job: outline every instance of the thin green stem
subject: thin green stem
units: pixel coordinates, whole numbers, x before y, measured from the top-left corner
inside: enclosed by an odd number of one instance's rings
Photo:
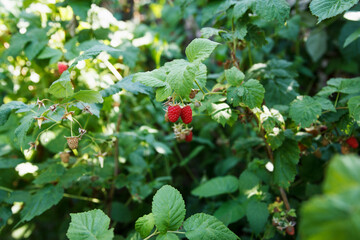
[[[40,132],[36,138],[35,142],[39,141],[38,140],[38,139],[42,133],[48,131],[49,130],[56,125],[58,125],[58,122],[55,122],[55,123],[51,125],[51,126],[44,130]]]
[[[99,199],[95,198],[86,197],[82,196],[72,195],[73,194],[64,193],[63,196],[69,198],[81,200],[88,201],[95,203],[100,203],[101,201]]]
[[[186,232],[174,231],[166,231],[169,233],[182,234],[186,234]]]
[[[12,192],[15,191],[11,189],[3,186],[0,186],[0,190],[3,190],[8,192]]]
[[[340,92],[338,92],[336,98],[334,106],[336,108],[340,94]]]
[[[213,95],[220,94],[224,94],[224,92],[209,92],[205,94],[205,96],[208,95]]]
[[[160,233],[156,230],[152,233],[152,234],[145,238],[143,239],[146,240],[147,240],[156,235]]]
[[[205,93],[195,78],[195,82],[196,84],[204,95],[205,95]]]

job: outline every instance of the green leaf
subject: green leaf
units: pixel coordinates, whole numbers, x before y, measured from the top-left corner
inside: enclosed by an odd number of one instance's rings
[[[235,67],[233,67],[230,69],[225,70],[225,77],[229,84],[233,86],[237,86],[241,84],[245,77],[245,76],[240,70]]]
[[[186,211],[185,208],[185,204],[180,192],[176,189],[168,185],[165,185],[157,191],[153,199],[152,206],[152,212],[154,216],[156,228],[162,233],[166,233],[169,230],[175,231],[179,229],[182,224],[184,220]]]
[[[309,96],[298,96],[291,104],[290,106],[289,115],[294,121],[294,122],[302,128],[310,127],[312,123],[316,122],[317,118],[321,115],[322,106],[319,103]]]
[[[63,166],[60,164],[55,164],[45,169],[33,182],[35,184],[43,184],[52,182],[58,180],[64,174],[65,170],[64,166]]]
[[[352,97],[348,102],[349,112],[352,117],[358,122],[360,122],[360,96],[356,96],[358,97]]]
[[[8,158],[0,158],[0,169],[13,168],[17,166],[19,164],[25,162],[25,160],[24,159],[20,159],[12,158],[14,159]]]
[[[117,93],[118,93],[124,89],[127,91],[132,93],[136,95],[140,93],[148,95],[151,93],[151,88],[144,85],[139,82],[134,82],[132,81],[133,75],[129,75],[124,78],[120,81],[101,91],[100,92],[103,98],[113,95]]]
[[[329,99],[320,97],[314,97],[314,100],[320,104],[322,109],[322,110],[336,112],[336,110],[333,104]]]
[[[202,184],[193,190],[192,190],[191,194],[201,197],[210,197],[228,193],[231,193],[237,191],[239,187],[239,183],[237,178],[233,176],[226,176],[224,177],[219,177],[213,178],[210,180]]]
[[[6,225],[7,221],[12,215],[12,213],[11,208],[4,207],[0,207],[0,228],[1,228]]]
[[[190,240],[208,240],[212,239],[221,240],[233,240],[240,239],[231,231],[220,221],[216,217],[206,214],[202,213],[198,213],[188,218],[184,223],[184,228],[186,231],[185,236]]]
[[[156,90],[156,101],[161,102],[167,99],[172,93],[173,92],[169,84],[165,82],[166,86],[159,88]]]
[[[175,92],[177,94],[186,99],[189,95],[193,86],[193,83],[195,78],[195,74],[197,69],[196,65],[190,64],[184,64],[179,66],[175,66],[166,77],[166,81]]]
[[[306,43],[306,49],[308,53],[313,61],[314,62],[316,62],[326,53],[327,49],[327,35],[325,30],[320,30],[322,31],[315,31],[311,32],[309,37],[307,38]]]
[[[221,103],[215,104],[217,103],[211,103],[210,108],[208,112],[212,119],[213,119],[224,126],[225,126],[226,123],[230,123],[228,124],[231,125],[231,121],[234,114],[233,114],[231,109],[229,105],[225,103]]]
[[[235,5],[233,10],[234,20],[236,20],[243,16],[246,12],[247,10],[251,8],[254,3],[256,3],[255,0],[239,0],[241,1],[237,1]]]
[[[59,79],[53,82],[49,89],[49,93],[53,95],[54,97],[59,98],[67,98],[72,96],[74,92],[74,90],[70,80],[70,73],[67,69],[66,71],[64,71]]]
[[[357,0],[313,0],[310,4],[310,9],[313,15],[317,16],[318,18],[318,23],[319,23],[325,19],[333,17],[349,9],[359,1]]]
[[[21,148],[23,148],[27,143],[25,142],[27,133],[31,126],[33,125],[35,113],[30,113],[21,119],[21,124],[16,128],[14,133]]]
[[[93,90],[81,90],[77,92],[76,92],[72,97],[83,102],[91,104],[92,103],[102,103],[103,101],[103,99],[101,93],[97,91]]]
[[[324,195],[315,197],[304,204],[301,210],[301,214],[300,231],[302,238],[312,240],[353,239],[357,239],[360,234],[360,226],[358,221],[360,214],[359,210],[360,208],[360,179],[358,173],[360,170],[360,157],[353,155],[342,156],[338,155],[331,160],[326,173],[324,184]]]
[[[355,31],[347,37],[343,46],[344,49],[346,47],[360,37],[360,27],[359,29]]]
[[[80,50],[77,46],[77,37],[73,37],[75,38],[72,38],[68,41],[65,43],[64,47],[66,50],[64,54],[65,59],[69,61],[79,56],[80,52]],[[74,63],[69,67],[75,66]]]
[[[57,63],[61,58],[63,54],[61,50],[55,49],[48,47],[46,47],[38,56],[37,58],[40,59],[50,59],[49,65],[50,64]]]
[[[275,183],[282,187],[287,188],[290,184],[295,178],[297,172],[296,167],[299,160],[299,156],[300,152],[297,142],[293,140],[287,139],[283,142],[281,147],[274,151],[274,179]]]
[[[263,232],[269,216],[269,212],[268,211],[267,206],[265,203],[252,200],[248,204],[246,210],[246,215],[249,222],[250,226],[254,233],[259,233]]]
[[[31,109],[30,107],[22,102],[18,101],[14,101],[1,105],[0,110],[0,126],[4,125],[7,121],[12,110],[19,109],[19,110],[30,111]]]
[[[282,25],[289,16],[290,11],[290,7],[286,0],[263,0],[261,1],[256,1],[255,7],[255,11],[259,16],[268,21],[277,20]]]
[[[114,236],[113,229],[109,229],[110,222],[110,218],[99,209],[98,209],[76,214],[72,213],[70,214],[71,220],[69,228],[66,235],[70,240],[112,240]]]
[[[265,90],[264,87],[260,84],[258,80],[250,79],[240,86],[238,91],[237,94],[240,98],[240,101],[244,103],[247,106],[252,109],[256,107],[260,107],[263,101],[264,97]]]
[[[161,234],[157,236],[156,240],[179,240],[179,238],[176,234],[172,233],[164,233],[166,234]]]
[[[338,90],[336,91],[347,94],[355,94],[360,93],[360,77],[355,77],[357,78],[333,78],[329,80],[328,80],[327,84],[332,87],[334,87]]]
[[[192,41],[187,47],[185,51],[187,57],[190,62],[192,62],[196,60],[202,61],[208,58],[214,50],[219,44],[210,40],[197,38]]]
[[[139,218],[136,222],[135,225],[135,230],[140,233],[140,234],[142,238],[146,238],[150,234],[153,229],[155,225],[155,221],[154,217],[152,213],[149,214]]]
[[[29,30],[30,31],[26,33],[27,38],[30,39],[31,42],[25,47],[24,51],[26,55],[30,61],[34,59],[43,48],[47,45],[48,41],[46,34],[47,34],[47,30],[45,29],[40,29],[37,28]]]
[[[200,30],[201,34],[202,37],[205,38],[211,38],[213,36],[219,36],[220,32],[221,33],[227,32],[225,30],[208,27],[205,27]]]
[[[256,192],[260,185],[260,179],[252,172],[248,170],[244,170],[246,171],[242,172],[239,178],[239,187],[240,193],[244,194],[248,196],[252,195],[254,192],[254,191]]]
[[[336,194],[341,193],[345,191],[352,190],[360,187],[360,176],[358,173],[360,169],[360,164],[359,157],[352,155],[345,155],[343,156],[337,155],[332,158],[331,163],[327,169],[326,173],[326,177],[323,184],[324,194]]]
[[[222,203],[222,205],[214,212],[214,216],[224,223],[226,226],[232,223],[236,222],[245,216],[245,211],[242,205],[235,201],[227,201],[229,202]]]
[[[279,130],[280,131],[276,131],[269,133],[266,134],[266,139],[268,143],[272,149],[273,150],[274,150],[280,147],[284,141],[285,140],[285,136],[283,131]]]
[[[50,208],[54,205],[55,205],[62,199],[64,191],[62,187],[58,186],[54,186],[50,185],[45,187],[41,189],[29,198],[29,200],[25,202],[25,206],[21,213],[22,219],[21,217],[21,222],[28,221],[41,214]]]
[[[65,188],[69,188],[73,182],[77,181],[78,179],[87,173],[87,171],[86,166],[82,165],[78,165],[74,167],[67,170],[61,177],[59,183],[59,185],[63,186]]]
[[[147,86],[152,87],[161,87],[166,86],[166,81],[165,83],[166,78],[166,74],[163,70],[157,69],[149,72],[139,73],[138,73],[134,75],[133,80],[135,82],[139,82]]]

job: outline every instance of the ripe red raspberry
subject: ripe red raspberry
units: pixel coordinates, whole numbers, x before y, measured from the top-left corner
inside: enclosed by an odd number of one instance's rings
[[[188,124],[192,122],[192,110],[190,106],[188,105],[184,107],[181,110],[181,117],[182,121],[186,124]]]
[[[170,106],[168,107],[167,116],[169,121],[175,123],[178,119],[180,117],[181,111],[181,107],[178,105],[172,105],[174,106]]]
[[[355,137],[351,137],[346,140],[346,141],[349,146],[354,149],[358,148],[359,146],[359,144],[356,138]]]
[[[193,137],[193,134],[191,130],[186,136],[185,139],[186,142],[191,142]]]
[[[286,229],[286,233],[289,235],[294,235],[295,234],[295,230],[293,226],[288,226]]]
[[[68,67],[67,66],[66,64],[59,62],[58,65],[58,70],[60,74],[60,75],[65,71],[66,71]]]

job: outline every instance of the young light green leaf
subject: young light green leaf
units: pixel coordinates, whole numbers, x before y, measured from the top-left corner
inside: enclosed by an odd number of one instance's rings
[[[72,96],[74,92],[74,90],[70,80],[70,72],[67,70],[63,72],[63,73],[59,79],[53,82],[49,89],[49,93],[53,95],[54,97],[59,98],[67,98]]]
[[[360,122],[360,96],[355,96],[357,97],[352,97],[348,102],[349,112],[352,117],[358,122]]]
[[[229,84],[233,85],[231,86],[236,86],[241,84],[245,77],[245,75],[238,69],[235,67],[233,67],[230,69],[225,70],[225,77]]]
[[[198,213],[188,218],[184,223],[184,228],[186,231],[185,236],[190,240],[208,240],[212,239],[221,240],[235,240],[240,239],[229,229],[220,221],[216,217],[206,214],[202,213]]]
[[[157,228],[161,233],[165,233],[169,230],[175,231],[179,229],[182,224],[184,220],[186,211],[185,208],[185,204],[180,192],[176,189],[168,185],[165,185],[157,191],[157,192],[154,196],[152,204],[152,212],[155,220],[155,224]]]
[[[317,16],[318,18],[318,23],[319,23],[325,19],[333,17],[349,9],[359,1],[357,0],[313,0],[310,4],[310,9],[313,15]]]
[[[80,101],[91,104],[92,103],[102,103],[103,101],[103,99],[101,94],[99,91],[91,90],[81,90],[77,92],[72,96],[72,97]]]
[[[269,211],[268,213],[267,205],[264,203],[253,200],[248,203],[246,210],[246,215],[249,222],[250,226],[254,233],[259,233],[263,232],[269,216]]]
[[[192,191],[191,193],[196,196],[203,197],[210,197],[228,193],[231,193],[237,191],[239,187],[239,183],[237,178],[233,176],[226,176],[224,177],[217,177],[210,180],[202,184],[193,190]]]
[[[208,58],[217,46],[220,44],[207,39],[201,39],[197,38],[192,41],[187,47],[185,51],[187,57],[190,62],[192,62],[196,60],[202,61]]]
[[[110,218],[102,211],[97,209],[86,212],[81,213],[73,214],[75,213],[70,214],[71,220],[69,228],[66,235],[70,240],[112,240],[114,236],[113,229],[109,229],[110,222]]]
[[[326,52],[327,48],[327,35],[325,30],[321,30],[323,31],[315,31],[311,32],[309,37],[307,38],[305,46],[308,53],[313,61],[313,62],[317,62]]]
[[[358,29],[348,36],[345,41],[343,47],[344,48],[346,47],[360,37],[360,28]]]
[[[135,224],[135,230],[140,233],[140,234],[142,238],[146,238],[150,234],[153,229],[155,225],[155,221],[154,217],[152,213],[145,215],[137,220]]]
[[[321,111],[322,109],[321,104],[314,100],[312,97],[308,96],[299,96],[291,103],[290,107],[289,116],[293,119],[295,123],[299,125],[303,128],[308,127],[317,120],[317,118],[321,115]]]
[[[277,20],[282,25],[289,16],[290,11],[290,7],[286,0],[263,0],[261,1],[256,1],[255,6],[254,5],[255,9],[256,14],[257,14],[266,20],[269,21]]]
[[[172,90],[169,84],[166,81],[166,86],[158,88],[156,91],[156,101],[161,102],[165,100],[172,94]]]
[[[21,222],[29,221],[35,217],[41,214],[50,208],[54,205],[58,204],[58,202],[62,199],[64,191],[62,187],[58,186],[54,186],[50,185],[45,187],[41,189],[33,195],[25,202],[25,206],[21,213]]]
[[[236,222],[245,216],[245,211],[242,205],[235,201],[227,201],[229,202],[222,203],[222,205],[214,212],[214,216],[224,223],[226,226],[232,223]]]
[[[282,187],[287,188],[290,184],[295,178],[297,172],[296,167],[299,160],[299,156],[300,152],[297,142],[293,140],[287,139],[283,142],[281,147],[274,151],[274,179],[275,183]]]

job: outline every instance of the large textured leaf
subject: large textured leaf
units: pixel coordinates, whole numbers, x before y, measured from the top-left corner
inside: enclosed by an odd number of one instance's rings
[[[184,220],[186,211],[185,208],[185,204],[183,199],[179,191],[169,185],[165,185],[157,191],[153,199],[152,206],[152,212],[154,216],[156,228],[162,233],[166,233],[169,229],[174,231],[179,229],[182,224]]]
[[[265,203],[252,200],[248,204],[246,210],[246,215],[249,222],[250,226],[254,233],[259,233],[263,231],[266,224],[269,216],[269,212],[268,211],[267,206]]]
[[[241,101],[250,108],[260,107],[263,101],[265,90],[263,86],[259,83],[259,81],[252,79],[250,79],[240,86],[243,90],[239,90],[240,94],[238,94],[240,97],[240,101]]]
[[[333,78],[327,81],[327,84],[332,87],[334,87],[338,90],[336,91],[347,94],[353,94],[360,93],[360,77],[355,77],[357,78]]]
[[[166,78],[166,82],[168,82],[172,89],[179,95],[184,98],[189,96],[190,93],[193,86],[193,83],[195,78],[195,74],[197,70],[197,66],[196,65],[188,64],[178,65],[174,65],[174,67],[167,76]]]
[[[236,20],[244,15],[247,10],[254,4],[252,3],[256,3],[256,1],[254,0],[240,0],[239,2],[238,0],[234,6],[233,13],[235,20]]]
[[[101,93],[97,91],[93,90],[81,90],[77,92],[76,92],[72,97],[83,102],[91,104],[92,103],[102,103],[103,101],[103,99]]]
[[[179,238],[176,234],[172,233],[168,233],[164,234],[161,234],[157,236],[156,240],[179,240]]]
[[[360,171],[360,157],[355,156],[335,156],[331,161],[327,170],[324,185],[324,195],[315,197],[303,205],[301,212],[300,232],[303,239],[318,240],[357,239],[360,234],[360,227],[359,223],[360,213],[360,180],[357,173]]]
[[[41,189],[29,198],[29,200],[25,202],[25,206],[21,213],[21,222],[28,221],[41,214],[50,208],[54,205],[55,205],[62,199],[64,191],[62,187],[58,186],[55,186],[57,187],[50,185],[52,186],[48,186]]]
[[[317,119],[321,114],[322,107],[321,104],[309,96],[298,96],[291,104],[290,108],[289,115],[294,121],[295,123],[300,125],[303,128],[308,127],[317,120]]]
[[[285,21],[289,16],[290,11],[290,7],[286,0],[264,0],[260,1],[256,1],[255,8],[255,12],[263,18],[269,21],[276,20],[281,24],[285,22]]]
[[[75,213],[70,214],[71,220],[69,228],[66,235],[70,240],[112,240],[114,236],[113,229],[109,229],[110,218],[106,215],[99,209],[95,209],[87,212],[80,213],[74,214]]]
[[[150,234],[153,229],[155,225],[155,221],[154,217],[152,213],[149,214],[139,218],[136,222],[135,225],[135,230],[140,233],[140,234],[142,238],[146,238]]]
[[[163,70],[157,69],[150,72],[138,73],[134,75],[133,80],[135,82],[139,82],[147,86],[152,87],[161,87],[166,86],[166,81],[165,83],[166,78],[166,74]]]
[[[248,170],[244,170],[246,171],[242,172],[239,178],[239,188],[240,192],[249,196],[251,194],[259,188],[260,180],[254,173]]]
[[[357,0],[313,0],[310,4],[310,9],[313,15],[317,16],[318,18],[318,23],[319,23],[325,19],[335,16],[349,9],[359,1]]]
[[[50,94],[57,98],[67,98],[73,95],[74,91],[73,87],[70,80],[70,73],[67,69],[67,71],[64,71],[59,79],[53,82],[49,89]]]
[[[225,77],[229,84],[233,85],[231,86],[236,86],[241,84],[245,77],[245,75],[239,70],[235,67],[233,67],[230,69],[225,70]]]
[[[30,128],[33,124],[34,123],[34,119],[35,113],[30,113],[21,119],[21,123],[15,130],[15,132],[14,132],[18,142],[19,142],[21,148],[23,148],[27,143],[25,142],[26,138],[26,135]]]
[[[37,28],[29,30],[30,31],[26,33],[27,38],[30,39],[31,42],[25,47],[24,51],[26,55],[30,61],[34,59],[37,54],[47,45],[48,41],[46,34],[47,34],[47,30],[45,29],[40,29]]]
[[[348,101],[348,105],[350,114],[356,121],[360,122],[360,96],[356,96],[358,97],[353,97]]]
[[[4,125],[9,117],[10,114],[12,110],[18,109],[21,110],[29,110],[30,112],[31,108],[30,107],[22,102],[18,101],[14,101],[1,105],[0,110],[0,126]]]
[[[192,62],[196,60],[202,61],[208,58],[217,46],[220,44],[207,39],[201,39],[197,38],[199,39],[194,39],[187,47],[185,51],[187,57],[190,62]]]
[[[211,103],[211,106],[208,111],[212,119],[213,119],[224,126],[227,122],[231,127],[232,121],[231,123],[232,117],[236,114],[233,114],[231,109],[229,105],[225,103]]]
[[[194,189],[191,193],[196,196],[203,197],[210,197],[219,195],[227,193],[231,193],[237,191],[239,187],[238,179],[236,177],[232,176],[226,176],[224,177],[217,177],[210,180],[206,182]]]
[[[283,143],[283,145],[274,152],[274,179],[275,183],[282,187],[287,188],[294,179],[297,173],[296,168],[297,164],[299,160],[299,156],[300,152],[296,141],[287,139]]]
[[[190,240],[233,240],[240,239],[231,231],[220,221],[216,217],[203,213],[199,213],[194,215],[187,219],[184,223],[184,228],[186,231],[186,237]]]

